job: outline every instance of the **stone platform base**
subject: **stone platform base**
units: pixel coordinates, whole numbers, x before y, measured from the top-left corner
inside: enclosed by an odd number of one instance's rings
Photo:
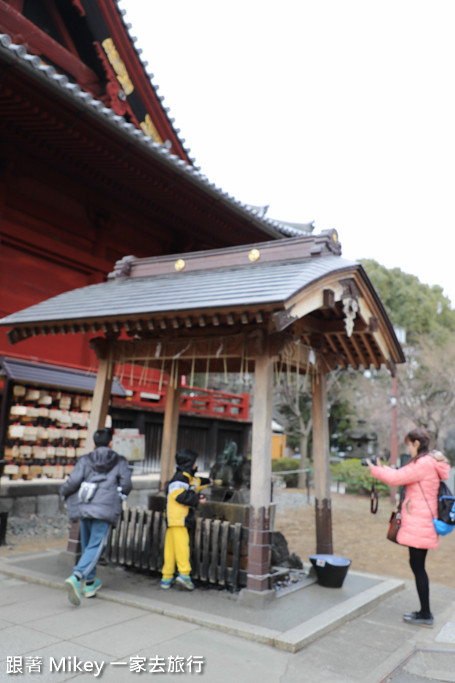
[[[64,507],[59,495],[59,490],[64,480],[46,479],[36,479],[31,481],[11,480],[2,477],[0,488],[0,512],[8,512],[11,516],[25,517],[31,514],[46,516],[57,516],[65,511]],[[133,489],[128,498],[128,506],[148,508],[148,496],[157,484],[150,476],[133,476]]]

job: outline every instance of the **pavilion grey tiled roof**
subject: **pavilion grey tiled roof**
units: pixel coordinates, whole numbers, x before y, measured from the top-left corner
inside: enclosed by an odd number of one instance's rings
[[[282,303],[307,286],[332,273],[361,268],[359,263],[333,255],[287,263],[277,262],[201,271],[176,273],[149,277],[115,278],[103,283],[92,285],[67,292],[15,313],[0,320],[0,325],[17,325],[88,319],[103,319],[126,316],[136,316],[149,313],[164,313],[254,305],[258,306]]]
[[[16,381],[34,385],[77,390],[89,393],[92,393],[95,387],[96,377],[96,373],[87,371],[78,370],[59,365],[32,361],[4,356],[0,358],[0,375],[4,374],[9,378]],[[112,388],[111,393],[116,396],[125,396],[126,392],[122,385],[117,378],[113,378]]]
[[[75,83],[70,81],[66,75],[60,73],[52,66],[43,62],[38,55],[30,54],[24,44],[15,44],[9,34],[0,34],[0,54],[8,61],[31,73],[45,85],[58,88],[62,97],[71,100],[74,106],[90,112],[92,116],[104,119],[104,124],[113,126],[117,131],[126,135],[150,155],[160,159],[161,163],[169,166],[177,173],[187,175],[189,179],[204,191],[209,193],[243,214],[247,220],[252,221],[273,237],[296,237],[309,234],[289,224],[259,215],[256,210],[225,192],[212,183],[208,179],[200,170],[169,151],[166,141],[162,145],[156,142],[142,131],[109,108]],[[156,92],[158,85],[151,84]],[[141,60],[144,68],[148,65]],[[141,53],[136,48],[139,58]],[[128,32],[130,27],[125,23]],[[118,10],[123,16],[123,10]],[[136,42],[130,34],[132,41]],[[173,120],[169,119],[172,125]]]

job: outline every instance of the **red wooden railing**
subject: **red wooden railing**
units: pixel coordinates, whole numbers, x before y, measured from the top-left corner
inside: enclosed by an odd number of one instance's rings
[[[249,417],[249,393],[236,394],[214,390],[183,386],[180,401],[180,411],[184,413],[201,415],[207,417],[232,419],[242,421],[247,421]],[[150,385],[143,386],[133,383],[122,381],[123,386],[127,389],[129,396],[125,398],[114,398],[113,402],[116,407],[127,406],[142,407],[146,409],[158,412],[164,412],[166,396],[167,383],[163,382],[162,387]]]
[[[168,380],[167,376],[161,377],[160,372],[156,370],[139,366],[117,366],[116,375],[128,394],[125,398],[113,397],[113,404],[117,407],[125,407],[132,406],[158,412],[164,412]],[[249,419],[249,393],[236,394],[197,387],[187,387],[183,376],[180,403],[180,411],[189,414],[195,414],[208,417],[245,421]],[[14,353],[4,354],[15,358],[56,365],[55,361],[33,358]],[[96,368],[66,363],[60,365],[77,370],[96,372]]]

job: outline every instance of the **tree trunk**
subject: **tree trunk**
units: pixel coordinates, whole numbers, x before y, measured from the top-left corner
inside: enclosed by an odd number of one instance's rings
[[[307,482],[307,472],[305,471],[308,467],[307,451],[308,447],[308,434],[306,433],[300,435],[300,471],[298,477],[298,489],[306,489],[307,487],[306,480]]]

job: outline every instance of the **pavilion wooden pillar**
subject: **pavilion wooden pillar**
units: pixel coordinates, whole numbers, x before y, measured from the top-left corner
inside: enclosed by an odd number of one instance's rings
[[[108,411],[111,394],[113,377],[112,355],[110,348],[106,358],[100,359],[98,369],[92,403],[86,446],[87,452],[92,451],[93,441],[93,435],[97,429],[104,428]]]
[[[252,458],[248,555],[248,566],[247,589],[257,591],[267,591],[270,587],[271,537],[271,521],[270,517],[271,497],[272,396],[273,390],[273,360],[266,353],[255,358],[254,391],[253,420],[252,435]]]
[[[326,374],[316,372],[312,377],[312,408],[313,430],[313,453],[315,500],[316,532],[316,554],[333,554],[332,523],[330,485],[329,431],[328,424],[328,413],[326,379]]]
[[[170,381],[167,388],[161,448],[160,465],[160,482],[159,491],[165,491],[167,484],[172,477],[175,467],[175,456],[177,447],[181,385],[181,378],[179,374],[174,382]]]

